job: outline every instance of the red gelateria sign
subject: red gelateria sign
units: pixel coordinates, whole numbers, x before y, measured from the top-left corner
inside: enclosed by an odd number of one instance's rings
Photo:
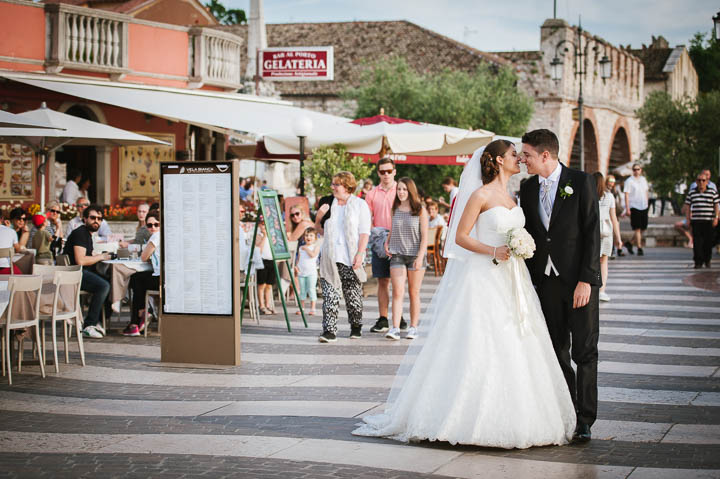
[[[260,62],[259,69],[261,78],[270,80],[291,81],[320,80],[333,80],[333,46],[327,47],[306,47],[268,48],[261,51],[259,56]]]

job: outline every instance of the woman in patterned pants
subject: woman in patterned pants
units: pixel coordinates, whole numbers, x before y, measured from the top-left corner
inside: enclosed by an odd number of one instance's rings
[[[360,338],[362,325],[362,284],[366,279],[363,262],[369,237],[371,222],[369,207],[365,201],[353,195],[357,185],[355,178],[350,172],[341,172],[334,175],[331,184],[334,198],[331,206],[326,204],[319,209],[314,228],[324,233],[323,245],[320,255],[320,283],[323,293],[323,334],[318,338],[321,343],[335,342],[337,333],[337,320],[341,289],[344,296],[351,327],[350,339]],[[330,218],[322,226],[322,219],[327,213],[329,209],[331,213]]]

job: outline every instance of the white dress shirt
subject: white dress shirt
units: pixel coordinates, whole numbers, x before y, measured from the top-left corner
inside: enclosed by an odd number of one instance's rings
[[[547,231],[549,230],[550,216],[547,215],[544,209],[542,201],[543,193],[546,183],[549,183],[548,190],[548,194],[550,199],[551,209],[551,214],[553,209],[559,183],[559,180],[562,169],[562,165],[558,162],[557,166],[549,176],[545,178],[540,175],[538,177],[540,187],[539,190],[539,214]],[[552,261],[550,254],[548,256],[548,261],[545,270],[545,275],[550,276],[551,271],[555,276],[560,276]]]

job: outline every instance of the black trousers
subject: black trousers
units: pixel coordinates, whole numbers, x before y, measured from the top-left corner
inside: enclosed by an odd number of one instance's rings
[[[153,271],[144,271],[133,274],[131,277],[129,285],[133,293],[133,300],[131,318],[131,323],[139,325],[140,323],[140,318],[137,312],[145,308],[145,297],[148,290],[159,290],[159,276],[153,276]]]
[[[573,309],[573,294],[576,285],[567,285],[558,276],[545,276],[537,290],[553,346],[565,378],[576,409],[578,422],[591,426],[595,422],[597,415],[598,394],[597,383],[599,324],[598,287],[592,286],[590,301],[584,308]],[[577,365],[577,375],[572,367],[571,359]]]
[[[710,220],[705,221],[701,220],[692,220],[691,225],[693,237],[693,258],[696,265],[706,264],[710,262],[712,257],[712,249],[714,245],[714,239],[715,231]]]

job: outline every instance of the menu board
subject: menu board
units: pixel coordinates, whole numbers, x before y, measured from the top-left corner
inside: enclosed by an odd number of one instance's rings
[[[160,165],[162,193],[162,210],[161,251],[163,292],[162,297],[164,314],[233,315],[233,294],[232,201],[232,165],[228,163],[164,163]]]
[[[27,146],[18,144],[8,144],[0,143],[0,198],[5,199],[24,199],[33,198],[34,190],[34,158],[32,149]]]
[[[157,197],[159,193],[159,168],[160,162],[174,161],[174,147],[175,135],[171,134],[152,133],[142,132],[141,134],[169,143],[169,145],[144,145],[120,147],[119,152],[120,163],[119,186],[119,197],[124,198],[150,198]]]
[[[291,258],[287,242],[287,238],[281,214],[276,191],[270,190],[262,190],[258,192],[260,204],[261,212],[269,241],[272,255],[274,260],[281,260]]]

